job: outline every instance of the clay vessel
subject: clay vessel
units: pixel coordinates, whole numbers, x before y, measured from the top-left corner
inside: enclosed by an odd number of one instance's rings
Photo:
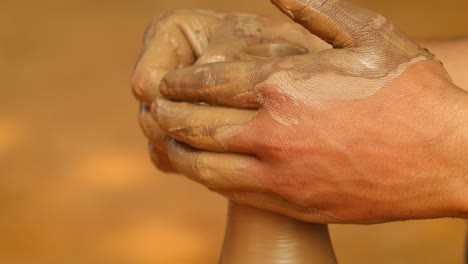
[[[219,264],[317,264],[328,264],[337,263],[329,236],[327,225],[307,223],[277,214],[229,202],[228,216],[224,242]],[[282,43],[265,43],[247,47],[239,58],[245,60],[262,59],[308,53],[307,49],[301,47],[294,44]]]

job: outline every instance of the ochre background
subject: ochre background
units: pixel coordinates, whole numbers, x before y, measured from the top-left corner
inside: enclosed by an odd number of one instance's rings
[[[265,0],[216,1],[212,0],[47,0],[39,1],[1,0],[0,8],[0,263],[17,264],[85,264],[215,263],[222,243],[226,200],[179,176],[163,174],[153,168],[147,156],[145,142],[137,123],[137,104],[130,93],[129,79],[145,26],[163,10],[186,8],[205,8],[281,15]],[[331,232],[338,258],[342,264],[390,263],[462,263],[465,226],[462,220],[431,220],[368,226],[331,226]],[[419,0],[360,0],[355,2],[381,12],[410,34],[421,39],[468,35],[468,0],[425,1]]]

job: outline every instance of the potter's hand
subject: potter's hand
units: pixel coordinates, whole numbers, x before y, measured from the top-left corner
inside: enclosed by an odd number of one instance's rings
[[[140,123],[146,136],[148,137],[153,160],[159,168],[168,171],[173,170],[166,154],[166,150],[164,142],[168,139],[166,135],[153,120],[149,113],[149,107],[159,96],[159,88],[160,81],[168,72],[182,67],[219,61],[234,60],[238,59],[241,52],[245,47],[264,42],[285,42],[294,43],[311,50],[323,49],[325,43],[311,34],[305,29],[286,18],[274,18],[247,14],[231,13],[217,13],[205,10],[180,10],[167,13],[156,19],[147,30],[144,41],[144,49],[136,66],[132,79],[133,92],[142,104],[140,119]]]
[[[319,53],[259,61],[226,62],[180,69],[167,75],[161,84],[161,91],[165,98],[159,99],[152,110],[153,117],[174,140],[168,140],[163,155],[167,155],[172,166],[182,173],[237,202],[281,213],[307,221],[320,222],[375,222],[389,220],[458,216],[467,212],[467,153],[468,95],[450,81],[442,65],[429,53],[413,42],[380,15],[339,0],[313,0],[309,1],[293,0],[275,0],[275,4],[287,14],[311,32],[332,44],[334,48]],[[212,106],[193,104],[188,102],[204,102]]]

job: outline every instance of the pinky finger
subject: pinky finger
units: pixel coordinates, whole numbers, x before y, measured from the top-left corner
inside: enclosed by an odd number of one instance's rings
[[[167,150],[165,142],[169,140],[169,138],[166,134],[156,123],[149,112],[149,109],[142,103],[140,109],[139,122],[141,127],[145,135],[149,142],[148,146],[151,159],[158,169],[165,172],[175,172],[171,165],[167,156]]]
[[[167,150],[164,144],[159,144],[150,142],[148,145],[150,156],[151,159],[154,165],[160,170],[164,172],[170,173],[175,172],[175,170],[172,166],[171,162],[170,162],[167,154]]]

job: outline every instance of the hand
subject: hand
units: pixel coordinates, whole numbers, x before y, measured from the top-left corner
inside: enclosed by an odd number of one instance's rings
[[[218,13],[206,10],[180,10],[164,14],[155,20],[146,31],[144,42],[144,48],[137,63],[132,79],[132,87],[135,95],[141,103],[140,123],[145,134],[149,140],[152,159],[159,168],[166,171],[174,171],[168,158],[165,142],[169,139],[164,131],[162,131],[149,114],[149,109],[152,103],[160,96],[158,88],[161,80],[168,72],[183,67],[223,61],[238,60],[241,54],[245,48],[256,44],[273,42],[278,43],[285,42],[297,44],[311,51],[316,51],[329,47],[326,43],[311,34],[302,27],[286,18],[275,18],[248,14],[232,13]]]
[[[152,110],[153,118],[172,139],[166,141],[166,149],[156,154],[168,157],[168,161],[176,170],[239,203],[277,212],[310,222],[372,223],[381,221],[454,216],[466,209],[467,167],[466,148],[460,147],[461,139],[467,136],[467,94],[452,83],[442,65],[426,50],[421,48],[380,15],[339,0],[312,0],[306,5],[300,0],[277,0],[273,3],[312,33],[333,45],[334,49],[304,55],[267,60],[227,62],[183,68],[168,74],[161,83],[160,90],[164,97],[158,99]],[[209,105],[194,104],[190,102],[202,102]]]

